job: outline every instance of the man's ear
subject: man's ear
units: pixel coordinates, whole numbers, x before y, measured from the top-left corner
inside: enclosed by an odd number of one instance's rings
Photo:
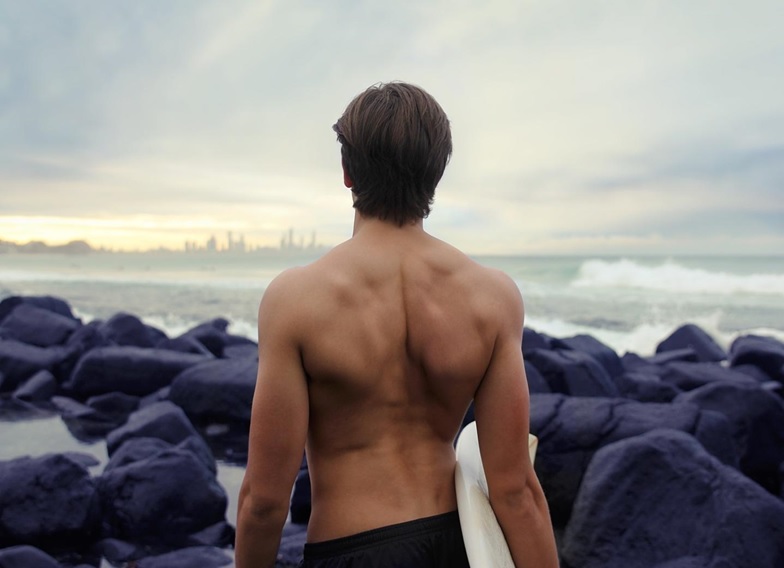
[[[353,181],[347,171],[346,167],[344,163],[342,163],[343,175],[343,179],[345,187],[349,189],[352,189],[354,185]]]

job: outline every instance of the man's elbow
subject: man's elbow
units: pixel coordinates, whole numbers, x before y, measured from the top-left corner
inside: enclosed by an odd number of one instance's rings
[[[238,507],[238,523],[247,522],[254,524],[262,524],[269,525],[284,524],[288,511],[288,501],[279,498],[275,498],[268,496],[255,494],[249,491],[243,491]]]

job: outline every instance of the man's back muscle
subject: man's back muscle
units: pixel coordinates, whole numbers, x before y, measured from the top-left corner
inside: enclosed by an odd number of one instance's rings
[[[465,412],[490,362],[496,333],[494,326],[499,307],[497,275],[475,264],[453,248],[420,232],[395,231],[385,235],[371,231],[359,235],[303,270],[298,279],[307,289],[296,295],[302,301],[298,314],[307,318],[301,340],[303,365],[309,381],[310,417],[308,449],[313,489],[313,509],[308,539],[315,541],[343,536],[376,527],[455,510],[453,481],[454,459],[452,444]]]

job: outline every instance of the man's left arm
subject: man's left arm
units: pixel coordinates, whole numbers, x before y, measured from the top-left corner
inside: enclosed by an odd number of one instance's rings
[[[297,327],[297,319],[291,308],[299,303],[291,296],[290,275],[285,273],[270,284],[262,299],[258,315],[259,338],[259,367],[252,408],[247,466],[239,497],[235,556],[236,568],[261,568],[274,566],[280,542],[281,533],[287,517],[292,487],[301,462],[307,437],[309,406],[306,376],[302,367],[300,349],[297,339],[301,332]]]

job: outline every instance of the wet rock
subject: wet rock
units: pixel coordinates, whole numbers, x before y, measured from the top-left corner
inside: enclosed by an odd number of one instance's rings
[[[256,382],[258,363],[256,359],[219,359],[202,363],[185,370],[176,377],[171,385],[169,399],[183,409],[187,415],[195,420],[242,421],[246,422],[250,420],[252,400]]]
[[[105,471],[98,481],[98,488],[104,513],[102,522],[105,536],[137,543],[177,545],[185,543],[190,535],[224,520],[227,502],[226,494],[211,471],[192,452],[179,448],[167,449],[148,458],[135,461]]]
[[[754,384],[734,384],[724,382],[705,386],[677,397],[675,401],[694,404],[702,409],[719,412],[726,416],[732,429],[732,433],[740,458],[740,467],[741,471],[774,494],[779,490],[779,465],[784,462],[784,406],[777,397]]]
[[[670,402],[682,391],[674,385],[663,382],[659,376],[655,374],[642,372],[626,372],[615,379],[616,384],[620,392],[623,397],[643,402],[652,402],[663,403]]]
[[[744,383],[755,386],[759,383],[745,374],[723,367],[717,363],[697,362],[669,362],[662,367],[660,375],[662,381],[672,384],[682,391],[688,391],[709,384],[721,381],[726,381],[732,383]]]
[[[43,309],[72,319],[76,319],[74,316],[68,303],[62,299],[51,296],[10,296],[0,301],[0,322],[3,322],[10,312],[20,305],[28,305]]]
[[[284,527],[278,552],[277,561],[276,566],[298,566],[303,557],[303,551],[307,533],[307,525],[287,523]]]
[[[582,334],[568,338],[552,340],[552,348],[564,349],[582,352],[587,354],[594,358],[604,369],[611,378],[617,377],[622,374],[624,370],[620,359],[614,350],[593,337],[589,335]]]
[[[126,421],[128,416],[133,412],[137,410],[139,406],[140,398],[138,397],[119,392],[113,392],[88,398],[86,405],[115,423],[119,426]]]
[[[737,471],[713,458],[691,435],[671,430],[658,430],[606,446],[596,453],[587,470],[565,535],[562,556],[564,568],[616,568],[632,566],[684,566],[684,558],[693,557],[708,559],[711,566],[730,566],[734,568],[753,568],[784,565],[784,504]]]
[[[237,359],[254,358],[258,361],[258,346],[254,341],[249,343],[239,343],[225,346],[223,352],[223,357],[229,359]]]
[[[26,381],[15,390],[13,394],[14,398],[25,401],[32,402],[39,402],[48,400],[56,394],[58,387],[56,379],[52,373],[47,370],[41,370]]]
[[[755,365],[764,371],[772,379],[784,384],[784,344],[774,338],[752,335],[738,337],[730,346],[730,363],[733,367],[741,365]]]
[[[54,396],[50,400],[59,412],[68,429],[75,438],[84,442],[90,443],[105,436],[110,432],[117,428],[118,424],[113,418],[102,413],[93,408],[73,399],[63,396]]]
[[[0,325],[0,338],[16,340],[31,345],[46,347],[63,344],[73,332],[81,326],[81,321],[26,303],[21,303],[8,314]]]
[[[172,444],[177,444],[192,436],[198,436],[197,432],[181,408],[170,402],[162,401],[143,408],[131,414],[125,424],[107,435],[107,446],[109,457],[126,441],[133,438],[148,437],[158,438]]]
[[[526,359],[524,362],[527,381],[528,385],[529,393],[548,393],[552,392],[551,388],[544,377],[536,367]]]
[[[531,432],[540,439],[535,467],[548,501],[553,522],[556,527],[563,527],[567,522],[585,471],[593,456],[599,448],[619,440],[635,436],[660,428],[672,428],[697,436],[700,442],[720,459],[731,465],[737,465],[738,459],[727,420],[717,413],[706,414],[693,404],[668,404],[642,403],[626,399],[571,397],[555,394],[533,394],[531,398]]]
[[[8,545],[26,543],[59,544],[67,543],[72,546],[89,543],[97,534],[100,512],[95,483],[82,461],[71,454],[48,454],[37,458],[26,457],[0,462],[0,542]]]
[[[2,377],[2,384],[0,384],[0,392],[10,392],[15,390],[18,386],[41,370],[53,371],[58,364],[62,362],[67,355],[66,351],[60,346],[46,348],[30,345],[14,340],[0,340],[0,373]]]
[[[99,332],[110,342],[116,345],[125,346],[132,346],[146,348],[152,348],[160,341],[166,337],[164,333],[154,328],[143,323],[141,319],[134,315],[121,312],[114,315],[108,320],[99,325]]]
[[[71,379],[65,386],[78,396],[87,397],[116,391],[131,395],[140,396],[146,395],[170,384],[174,377],[185,369],[204,361],[205,357],[196,354],[182,353],[164,350],[122,346],[111,346],[91,350],[79,360]]]
[[[693,324],[685,324],[677,329],[657,346],[656,351],[658,353],[687,349],[691,349],[696,353],[698,362],[719,362],[727,359],[727,353],[712,337],[699,327]]]
[[[540,372],[547,382],[552,392],[565,394],[577,397],[615,397],[620,396],[620,392],[610,377],[604,369],[592,356],[582,352],[567,350],[549,350],[533,349],[527,356],[527,360],[533,364]]]
[[[531,351],[535,349],[542,349],[547,350],[551,348],[552,338],[545,334],[537,332],[527,327],[523,329],[522,349],[525,356]]]
[[[61,568],[61,564],[46,553],[39,549],[29,545],[19,545],[6,548],[0,550],[0,568]]]
[[[215,474],[217,470],[216,462],[209,447],[200,436],[195,435],[187,438],[177,444],[173,444],[158,438],[147,437],[131,438],[125,441],[112,455],[104,470],[106,472],[131,463],[153,457],[167,450],[174,448],[193,453],[205,466],[210,471]]]
[[[176,338],[167,338],[156,344],[156,348],[163,349],[185,353],[191,353],[203,355],[211,358],[215,356],[200,342],[196,338],[188,336],[181,336]]]
[[[231,557],[221,550],[211,546],[197,546],[177,550],[167,553],[155,556],[150,556],[139,560],[135,563],[137,568],[192,568],[196,566],[200,568],[218,568],[232,563]]]

